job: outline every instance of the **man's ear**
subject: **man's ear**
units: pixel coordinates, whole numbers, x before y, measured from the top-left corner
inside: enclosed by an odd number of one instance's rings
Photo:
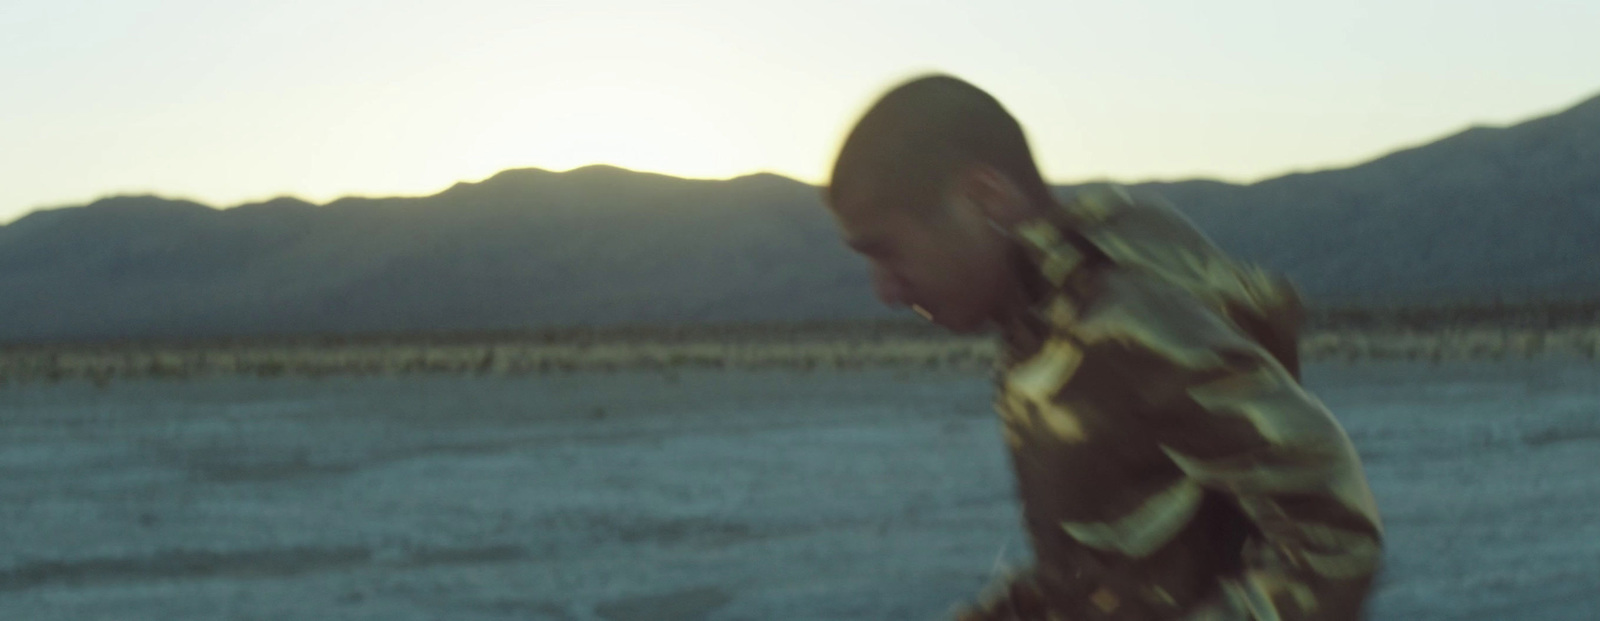
[[[981,211],[981,215],[987,219],[1007,228],[1032,218],[1035,210],[1018,184],[998,169],[984,164],[974,164],[967,167],[959,177],[957,191],[966,199],[974,203]]]

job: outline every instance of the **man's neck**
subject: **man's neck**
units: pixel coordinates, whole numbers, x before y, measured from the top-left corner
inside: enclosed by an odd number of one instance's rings
[[[1050,295],[1049,287],[1033,260],[1017,241],[1011,244],[1011,255],[1009,277],[1012,283],[1001,309],[996,315],[993,322],[1002,342],[1010,353],[1025,355],[1037,348],[1042,339],[1048,336],[1038,308]]]

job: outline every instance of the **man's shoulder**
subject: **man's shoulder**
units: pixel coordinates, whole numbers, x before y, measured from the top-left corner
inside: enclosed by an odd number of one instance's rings
[[[1141,281],[1157,280],[1217,306],[1223,305],[1273,307],[1299,305],[1298,292],[1282,275],[1231,256],[1213,243],[1207,235],[1176,207],[1159,195],[1109,184],[1096,184],[1079,188],[1062,206],[1070,225],[1106,259],[1110,270],[1142,273]]]
[[[1072,321],[1056,326],[1060,332],[1089,347],[1103,344],[1118,349],[1131,349],[1164,359],[1181,368],[1204,368],[1219,365],[1230,352],[1249,351],[1256,344],[1227,321],[1226,315],[1187,288],[1146,270],[1113,268],[1096,274],[1092,295],[1080,298]]]
[[[1116,264],[1127,267],[1146,267],[1163,273],[1197,268],[1200,261],[1220,263],[1231,262],[1221,250],[1190,220],[1173,205],[1157,194],[1137,191],[1113,184],[1095,184],[1078,188],[1062,206],[1067,216],[1065,221]]]
[[[1217,364],[1220,357],[1264,345],[1286,364],[1293,365],[1293,347],[1303,314],[1298,290],[1284,277],[1249,263],[1233,259],[1211,242],[1188,218],[1159,196],[1103,184],[1081,187],[1062,204],[1057,222],[1061,235],[1035,235],[1034,242],[1073,239],[1078,242],[1040,246],[1048,248],[1073,247],[1073,252],[1048,251],[1040,265],[1041,271],[1061,286],[1060,295],[1039,314],[1055,333],[1070,334],[1081,343],[1131,348],[1164,358],[1180,367],[1195,368]]]

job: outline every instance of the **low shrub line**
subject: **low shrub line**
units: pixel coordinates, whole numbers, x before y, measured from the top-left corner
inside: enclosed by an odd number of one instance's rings
[[[938,369],[977,373],[989,371],[998,349],[992,338],[954,337],[928,332],[817,334],[778,335],[754,331],[730,335],[699,334],[694,338],[651,339],[647,333],[608,338],[508,340],[462,339],[455,342],[423,335],[410,342],[398,337],[381,342],[301,340],[164,344],[160,342],[13,346],[0,349],[0,382],[83,380],[104,384],[116,379],[202,377],[206,376],[315,377],[338,375],[397,375],[427,373],[512,375],[634,370],[749,369],[835,370],[882,367]],[[1560,354],[1594,360],[1600,353],[1600,326],[1547,328],[1463,327],[1428,330],[1386,328],[1363,330],[1320,330],[1306,333],[1300,345],[1304,361],[1420,360],[1425,361],[1511,359]]]

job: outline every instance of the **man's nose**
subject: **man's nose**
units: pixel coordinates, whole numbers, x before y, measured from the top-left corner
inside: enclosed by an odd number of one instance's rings
[[[900,280],[886,270],[874,266],[872,273],[873,284],[875,293],[880,301],[884,304],[891,307],[897,307],[906,305],[906,289]]]

